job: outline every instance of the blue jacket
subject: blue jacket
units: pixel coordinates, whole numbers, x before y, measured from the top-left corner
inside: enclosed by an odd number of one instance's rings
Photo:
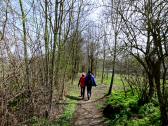
[[[91,86],[97,86],[96,83],[94,76],[91,74]],[[85,84],[87,87],[89,79],[89,74],[87,74],[85,80]]]

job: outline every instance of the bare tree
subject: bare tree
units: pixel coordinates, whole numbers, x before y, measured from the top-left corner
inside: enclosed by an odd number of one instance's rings
[[[102,71],[101,83],[103,83],[104,78],[105,74],[105,66],[106,56],[107,52],[106,54],[107,50],[106,52],[107,39],[107,34],[104,28],[104,34],[103,47],[103,64],[102,68],[103,66]]]
[[[144,95],[143,95],[141,103],[143,104],[149,101],[153,95],[154,93],[154,89],[156,88],[159,104],[160,102],[160,110],[161,114],[162,124],[164,126],[168,125],[167,104],[167,98],[164,98],[167,96],[165,86],[166,84],[165,79],[167,71],[167,67],[165,63],[165,61],[168,55],[165,46],[168,31],[167,24],[167,8],[168,3],[165,1],[158,1],[148,0],[141,2],[137,1],[125,3],[125,8],[120,10],[119,13],[124,21],[123,28],[122,30],[124,34],[126,39],[122,41],[124,41],[130,54],[142,65],[145,71],[148,78],[149,89],[148,91],[144,90]],[[161,81],[161,78],[163,78],[163,81]]]
[[[109,96],[111,94],[114,80],[115,72],[115,65],[117,53],[117,43],[119,42],[118,39],[119,34],[121,27],[121,17],[119,13],[119,10],[121,7],[122,2],[120,0],[118,1],[114,0],[110,0],[107,6],[105,5],[108,11],[106,12],[105,13],[105,18],[106,16],[108,20],[107,21],[111,27],[112,34],[110,35],[113,36],[114,36],[114,42],[112,52],[113,52],[112,56],[113,54],[112,69],[112,73],[110,85],[108,93]]]
[[[29,64],[28,60],[27,45],[27,39],[26,35],[27,37],[26,26],[26,16],[24,11],[23,6],[22,0],[19,0],[20,7],[21,11],[22,22],[23,32],[23,37],[24,51],[24,56],[25,66],[26,72],[25,77],[25,81],[28,91],[30,88],[30,79]]]

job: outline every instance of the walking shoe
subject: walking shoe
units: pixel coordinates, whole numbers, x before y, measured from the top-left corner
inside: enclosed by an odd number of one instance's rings
[[[88,94],[88,101],[90,98],[90,94]]]

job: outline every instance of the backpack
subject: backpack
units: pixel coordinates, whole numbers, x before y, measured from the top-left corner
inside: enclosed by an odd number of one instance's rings
[[[92,78],[90,74],[87,76],[87,85],[90,86],[92,85]]]
[[[97,86],[94,76],[92,76],[92,86]]]
[[[94,78],[93,79],[92,75],[89,74],[87,80],[87,85],[90,86],[96,86],[96,84]]]

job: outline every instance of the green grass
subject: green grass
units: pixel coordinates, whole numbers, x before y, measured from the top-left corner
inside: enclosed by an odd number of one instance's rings
[[[67,101],[69,104],[67,105],[63,114],[56,123],[57,125],[62,126],[70,126],[70,123],[73,117],[73,115],[76,109],[77,105],[76,103],[78,102],[75,98],[78,98],[80,90],[79,89],[77,85],[78,83],[78,79],[75,80],[73,85],[69,85],[68,92],[69,90],[69,95],[72,97],[74,97],[74,100],[73,98],[68,98]]]
[[[145,106],[138,106],[137,102],[138,98],[137,95],[132,96],[131,92],[128,92],[126,98],[123,91],[114,91],[112,96],[110,96],[106,102],[106,104],[110,104],[113,106],[119,106],[121,109],[120,113],[112,113],[112,117],[114,118],[108,119],[107,120],[107,125],[109,126],[113,125],[114,126],[151,126],[159,126],[160,124],[160,114],[159,107],[154,105],[153,103],[149,103],[144,105]]]
[[[134,96],[131,91],[127,89],[127,95],[126,97],[122,88],[123,86],[123,84],[121,80],[121,76],[119,74],[115,74],[114,81],[114,85],[120,87],[116,89],[118,90],[113,90],[112,95],[107,98],[106,104],[110,104],[111,105],[115,108],[119,107],[120,108],[120,112],[118,113],[112,112],[111,114],[111,118],[107,118],[106,124],[109,126],[113,125],[114,126],[160,126],[161,121],[160,118],[160,113],[158,104],[157,104],[153,102],[146,104],[143,106],[138,106],[138,99],[139,101],[138,93],[137,95],[135,91],[134,94],[135,92]],[[110,84],[111,81],[111,77],[109,75],[109,78],[105,78],[104,83],[106,84]],[[128,85],[125,81],[125,86],[129,86]],[[156,102],[158,101],[156,100],[152,100]],[[120,90],[121,88],[122,90]]]
[[[118,86],[123,86],[123,83],[122,83],[120,74],[115,74],[114,79],[114,84]],[[111,74],[109,74],[108,77],[108,79],[105,75],[103,83],[109,85],[111,82]],[[101,75],[98,75],[96,78],[97,83],[100,84],[101,84]],[[124,81],[125,85],[127,85],[126,81],[125,83]]]
[[[70,126],[71,119],[73,118],[73,113],[74,113],[76,108],[76,104],[69,104],[66,108],[62,116],[60,117],[56,123],[57,125],[62,126]]]
[[[127,95],[125,98],[125,94],[123,90],[123,84],[121,80],[121,76],[119,74],[115,74],[114,81],[114,85],[118,87],[117,90],[113,90],[112,95],[107,98],[106,104],[111,104],[114,108],[117,107],[121,108],[121,111],[118,113],[111,112],[111,118],[107,118],[106,124],[108,125],[106,126],[160,126],[161,124],[160,114],[159,105],[157,99],[153,99],[152,102],[149,103],[144,105],[145,106],[138,106],[138,104],[137,104],[139,99],[138,94],[137,95],[135,91],[133,96],[132,92],[128,89],[127,90]],[[110,73],[108,78],[104,78],[104,84],[108,84],[109,85],[111,81],[111,76]],[[97,79],[100,84],[101,82],[101,76],[97,76]],[[126,87],[128,87],[128,83],[124,82]],[[96,106],[99,107],[101,106]],[[120,90],[121,88],[122,90]]]

